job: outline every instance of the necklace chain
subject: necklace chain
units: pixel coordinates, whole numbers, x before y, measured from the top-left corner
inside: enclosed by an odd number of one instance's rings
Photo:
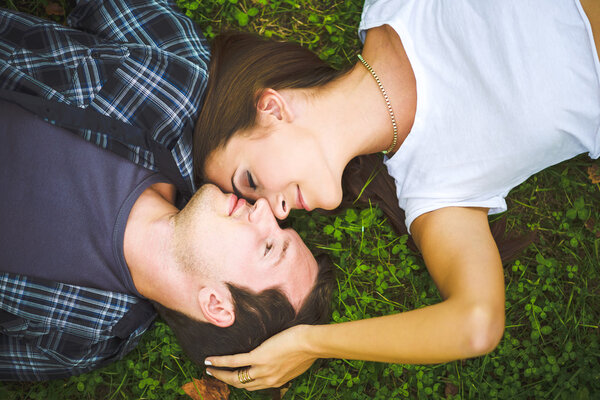
[[[378,76],[370,65],[366,61],[361,54],[358,54],[357,57],[371,74],[374,78],[378,86],[381,91],[387,106],[387,108],[391,118],[393,129],[393,141],[390,147],[386,150],[382,151],[383,154],[387,154],[393,151],[396,146],[397,142],[397,126],[394,115],[389,98]]]

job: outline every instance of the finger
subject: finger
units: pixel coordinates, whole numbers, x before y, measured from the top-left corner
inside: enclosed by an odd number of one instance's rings
[[[251,357],[249,353],[243,353],[239,354],[226,356],[213,356],[205,358],[205,365],[209,366],[220,367],[236,368],[245,366],[252,365]]]
[[[269,387],[265,385],[258,380],[254,379],[251,381],[246,383],[242,383],[240,379],[239,370],[229,371],[216,369],[208,367],[206,370],[207,373],[215,378],[220,380],[227,384],[235,387],[252,391],[266,388]],[[253,378],[252,372],[248,370],[248,374]]]
[[[238,380],[238,371],[236,370],[233,371],[221,370],[208,367],[206,369],[206,373],[211,376],[229,385],[237,387],[242,384]]]

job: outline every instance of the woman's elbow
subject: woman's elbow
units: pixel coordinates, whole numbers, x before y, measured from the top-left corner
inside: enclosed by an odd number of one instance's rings
[[[475,305],[466,309],[465,318],[466,337],[465,348],[465,358],[480,356],[491,352],[497,347],[503,335],[505,323],[505,318],[504,307],[488,305]]]

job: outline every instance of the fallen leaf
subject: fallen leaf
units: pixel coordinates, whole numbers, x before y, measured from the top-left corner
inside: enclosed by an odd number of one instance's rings
[[[275,388],[269,389],[270,394],[271,396],[271,400],[282,400],[285,395],[289,389],[291,385],[287,384],[279,388]]]
[[[445,395],[446,397],[450,396],[454,396],[458,394],[459,391],[457,386],[449,382],[445,384]]]
[[[596,237],[600,237],[600,224],[597,228],[596,225],[596,220],[592,217],[587,220],[584,225],[586,229],[595,234]]]
[[[54,2],[50,2],[45,8],[45,12],[49,15],[65,15],[65,11],[63,7],[59,4]]]
[[[279,389],[280,391],[280,398],[283,398],[289,389],[289,386],[285,387],[281,387],[283,388]]]
[[[587,170],[589,178],[590,179],[592,183],[596,184],[600,183],[600,164],[595,164],[591,165]]]
[[[200,379],[193,378],[193,382],[188,382],[181,387],[188,396],[195,400],[228,400],[230,392],[228,385],[214,378],[208,377],[204,377]]]

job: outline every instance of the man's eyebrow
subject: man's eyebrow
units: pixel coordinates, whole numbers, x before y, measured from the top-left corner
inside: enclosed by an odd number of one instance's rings
[[[274,267],[278,266],[283,260],[285,258],[287,249],[288,249],[290,243],[290,239],[286,239],[283,244],[283,247],[281,252],[280,253],[278,260],[275,262]]]
[[[235,185],[234,180],[234,176],[232,176],[231,179],[232,188],[235,195],[239,198],[243,198],[243,196],[240,191],[239,191]]]

